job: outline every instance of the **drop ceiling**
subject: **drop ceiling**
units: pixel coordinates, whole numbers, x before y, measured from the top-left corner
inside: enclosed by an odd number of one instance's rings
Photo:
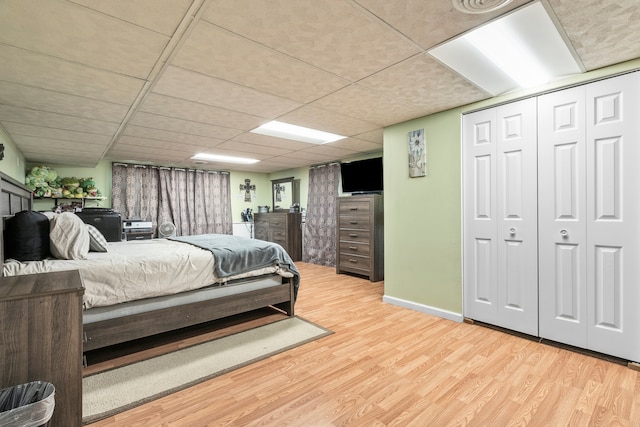
[[[485,14],[465,14],[447,0],[5,0],[0,3],[0,124],[29,162],[93,167],[102,159],[192,167],[251,171],[268,173],[382,151],[383,127],[491,97],[486,93],[437,61],[426,52],[437,45],[483,23],[530,2],[514,0],[500,10]],[[587,71],[640,57],[640,3],[635,0],[606,1],[548,0],[549,5]],[[251,129],[274,119],[348,136],[340,141],[319,145],[249,133]],[[256,158],[262,161],[252,165],[196,164],[189,158],[198,152]]]

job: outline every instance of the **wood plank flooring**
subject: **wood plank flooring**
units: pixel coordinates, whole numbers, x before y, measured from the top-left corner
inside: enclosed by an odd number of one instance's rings
[[[296,262],[303,276],[296,311],[299,316],[333,330],[334,334],[213,379],[201,384],[93,424],[92,427],[119,426],[493,426],[640,426],[640,374],[626,366],[478,325],[454,322],[383,303],[383,284],[345,275],[335,275],[335,269]],[[196,335],[161,345],[161,350],[150,349],[98,363],[88,369],[97,370],[198,340]],[[216,336],[225,333],[226,328],[202,333]],[[236,330],[244,326],[232,324],[227,327]]]

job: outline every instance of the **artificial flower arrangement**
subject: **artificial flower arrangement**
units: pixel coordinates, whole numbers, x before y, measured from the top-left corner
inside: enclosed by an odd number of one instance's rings
[[[68,198],[73,198],[102,197],[102,192],[97,188],[93,178],[59,177],[57,173],[53,168],[44,165],[40,165],[32,168],[25,178],[25,185],[32,190],[35,197]]]

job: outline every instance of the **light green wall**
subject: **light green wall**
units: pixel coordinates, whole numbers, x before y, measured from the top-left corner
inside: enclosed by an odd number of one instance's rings
[[[640,58],[625,63],[555,82],[535,91],[522,91],[484,101],[385,128],[384,138],[385,232],[385,295],[422,305],[462,314],[462,256],[461,233],[462,228],[460,119],[462,113],[514,100],[520,98],[621,73],[640,68]],[[408,179],[408,151],[407,132],[424,127],[427,147],[428,177]]]
[[[15,179],[20,182],[24,182],[25,176],[24,172],[25,166],[25,159],[22,153],[17,148],[13,142],[1,126],[0,127],[0,143],[4,145],[4,157],[2,161],[0,161],[0,171]]]
[[[232,216],[233,222],[241,222],[241,212],[248,208],[252,208],[253,212],[257,212],[257,206],[271,206],[271,183],[267,174],[259,173],[230,171],[230,177]],[[250,185],[256,185],[255,198],[250,202],[244,202],[245,192],[240,190],[240,185],[245,185],[245,179],[251,179]]]
[[[460,313],[462,308],[461,267],[461,230],[460,129],[459,122],[460,110],[456,109],[403,123],[384,129],[384,156],[385,272],[385,295],[454,312]],[[424,128],[427,153],[427,177],[408,178],[408,132]]]

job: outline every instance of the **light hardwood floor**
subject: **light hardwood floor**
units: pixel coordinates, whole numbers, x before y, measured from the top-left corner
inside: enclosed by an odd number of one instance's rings
[[[640,426],[640,374],[626,366],[477,325],[453,322],[383,303],[383,282],[376,283],[346,275],[336,275],[333,268],[297,263],[303,277],[295,313],[336,333],[91,425],[92,427],[113,426],[447,426]]]

